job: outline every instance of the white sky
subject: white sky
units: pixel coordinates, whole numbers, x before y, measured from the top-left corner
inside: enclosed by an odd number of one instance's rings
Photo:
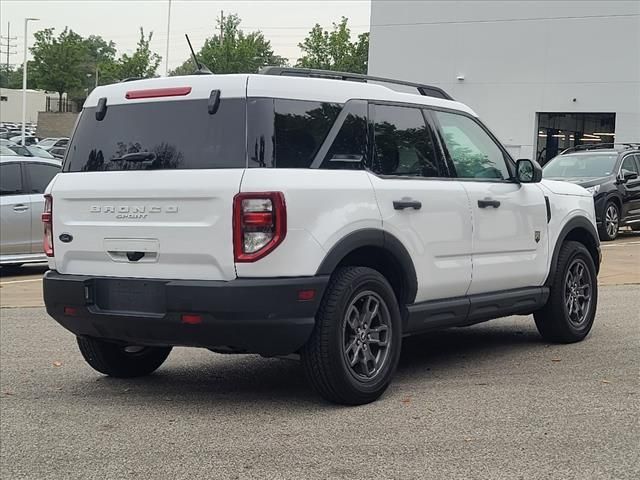
[[[193,0],[172,0],[169,63],[170,70],[181,64],[190,54],[183,33],[188,33],[196,52],[201,47],[205,39],[212,35],[221,9],[226,14],[237,13],[242,20],[241,28],[246,31],[261,30],[270,42],[275,53],[287,58],[293,64],[301,54],[297,45],[317,22],[327,29],[342,16],[348,17],[353,38],[358,34],[369,30],[370,10],[370,0],[291,0],[215,1]],[[119,53],[130,53],[134,50],[139,37],[139,26],[143,27],[146,32],[153,31],[152,48],[163,57],[158,73],[164,73],[168,0],[49,0],[45,1],[21,0],[0,0],[0,31],[3,36],[7,36],[7,22],[11,22],[11,37],[19,37],[12,42],[17,44],[16,53],[9,58],[12,64],[22,64],[24,36],[24,17],[39,17],[39,22],[30,22],[28,44],[32,45],[34,31],[51,27],[58,33],[67,26],[84,37],[94,34],[115,42]],[[6,62],[6,54],[1,54],[0,62]]]

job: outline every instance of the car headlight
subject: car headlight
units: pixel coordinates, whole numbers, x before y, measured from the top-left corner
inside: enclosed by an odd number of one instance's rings
[[[593,185],[595,186],[587,187],[586,186],[586,190],[594,196],[599,192],[601,185]]]

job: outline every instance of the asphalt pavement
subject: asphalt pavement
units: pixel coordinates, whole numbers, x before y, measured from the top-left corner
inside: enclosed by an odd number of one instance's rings
[[[511,317],[463,329],[454,329],[404,341],[400,368],[390,390],[378,401],[367,406],[346,408],[326,404],[309,389],[299,362],[253,356],[225,356],[198,349],[175,349],[164,366],[148,378],[128,380],[111,379],[92,371],[81,358],[72,335],[47,317],[42,308],[2,308],[0,330],[0,479],[199,479],[424,479],[636,479],[640,477],[640,285],[602,287],[595,328],[585,342],[569,345],[550,345],[541,340],[530,317]]]

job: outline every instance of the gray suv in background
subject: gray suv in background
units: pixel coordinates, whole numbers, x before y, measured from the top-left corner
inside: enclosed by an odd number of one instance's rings
[[[61,164],[60,160],[20,156],[5,146],[0,146],[0,264],[4,267],[46,261],[46,257],[43,251],[41,215],[43,211],[44,203],[43,192],[51,180],[60,170]]]

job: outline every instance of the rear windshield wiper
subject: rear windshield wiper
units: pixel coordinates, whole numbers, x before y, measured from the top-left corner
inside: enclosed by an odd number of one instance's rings
[[[144,152],[137,152],[126,154],[120,157],[116,157],[111,159],[111,161],[141,161],[139,162],[146,161],[153,161],[156,157],[155,153],[143,151]]]

